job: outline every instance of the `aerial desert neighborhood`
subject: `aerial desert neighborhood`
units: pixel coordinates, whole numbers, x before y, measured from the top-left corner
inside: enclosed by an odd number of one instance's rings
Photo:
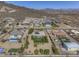
[[[25,56],[23,57],[30,56],[79,56],[79,10],[77,9],[70,9],[66,10],[62,9],[45,9],[39,10],[26,7],[24,7],[13,4],[6,2],[2,2],[4,1],[0,2],[0,56]]]

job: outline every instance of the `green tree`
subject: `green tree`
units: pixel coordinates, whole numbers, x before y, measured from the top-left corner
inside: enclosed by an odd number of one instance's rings
[[[50,49],[45,49],[44,52],[45,55],[48,55],[50,51],[48,50]]]
[[[32,33],[34,29],[32,28],[30,28],[28,34],[31,34]]]
[[[43,49],[41,49],[39,50],[42,55],[44,53]]]

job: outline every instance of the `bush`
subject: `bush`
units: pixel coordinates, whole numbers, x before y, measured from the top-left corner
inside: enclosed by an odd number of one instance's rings
[[[45,55],[48,55],[50,51],[48,50],[50,49],[45,49],[44,52]]]
[[[16,55],[16,52],[17,54],[19,49],[11,48],[13,49],[11,49],[8,51],[10,54],[11,55]]]
[[[34,47],[37,47],[37,44],[34,44]]]
[[[35,56],[36,54],[37,56],[39,52],[36,48],[34,51]]]
[[[41,49],[40,48],[39,52],[44,55],[48,55],[50,51],[48,50],[50,49],[43,49],[45,50]]]
[[[21,48],[18,49],[18,53],[23,53],[24,52],[24,48],[22,44]]]
[[[59,54],[58,49],[57,49],[54,47],[52,47],[52,49],[53,53],[58,54]]]
[[[43,49],[41,49],[39,50],[42,55],[44,53],[43,50]]]

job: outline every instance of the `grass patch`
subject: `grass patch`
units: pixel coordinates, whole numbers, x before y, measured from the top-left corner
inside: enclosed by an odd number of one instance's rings
[[[13,48],[8,51],[9,52],[17,52],[19,50],[17,49]]]
[[[32,36],[32,40],[33,40],[35,44],[38,43],[47,43],[48,41],[47,37],[46,36],[42,37]]]

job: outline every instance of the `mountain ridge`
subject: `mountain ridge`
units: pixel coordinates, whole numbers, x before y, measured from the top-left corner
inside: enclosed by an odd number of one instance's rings
[[[7,16],[11,16],[12,15],[12,16],[15,16],[15,17],[18,16],[18,17],[43,17],[43,16],[53,16],[53,15],[59,15],[59,14],[79,14],[79,9],[72,9],[72,10],[71,9],[65,10],[64,9],[41,9],[42,10],[32,9],[32,8],[22,7],[22,6],[18,6],[10,3],[7,3],[7,2],[0,2],[0,10],[2,6],[7,6],[7,7],[11,8],[17,11],[16,12],[8,13],[8,11],[3,14],[3,12],[0,12],[1,13],[1,15],[4,15],[5,14],[5,15],[7,17]],[[15,15],[16,15],[16,16]]]

